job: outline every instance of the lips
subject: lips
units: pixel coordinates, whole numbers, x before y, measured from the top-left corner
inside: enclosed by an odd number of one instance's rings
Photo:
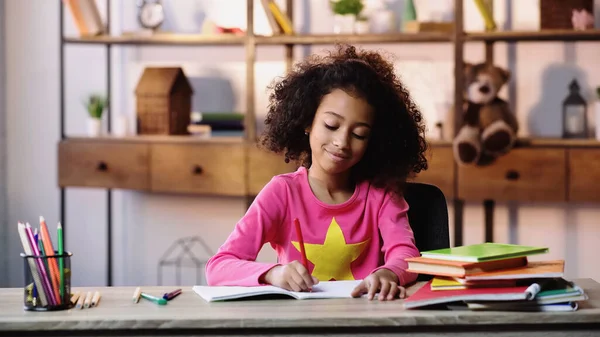
[[[341,162],[349,159],[349,156],[345,154],[341,153],[331,152],[326,150],[327,153],[332,160],[336,162]]]

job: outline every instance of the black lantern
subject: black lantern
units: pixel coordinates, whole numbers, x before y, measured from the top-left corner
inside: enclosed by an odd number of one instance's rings
[[[576,80],[574,78],[569,87],[570,93],[563,102],[563,138],[587,138],[587,103],[579,93],[580,88]]]

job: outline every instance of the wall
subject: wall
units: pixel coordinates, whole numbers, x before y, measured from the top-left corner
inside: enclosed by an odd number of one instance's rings
[[[23,0],[7,3],[7,66],[8,180],[10,284],[19,286],[22,273],[15,227],[17,220],[36,222],[39,215],[44,215],[52,227],[59,221],[59,192],[56,181],[56,143],[59,139],[58,4]],[[244,200],[237,198],[220,198],[113,191],[113,246],[115,285],[149,285],[158,283],[158,261],[174,241],[184,237],[201,236],[213,252],[218,248],[244,211]],[[591,98],[590,86],[600,84],[600,70],[595,66],[600,50],[598,43],[532,43],[516,45],[498,44],[495,53],[497,64],[512,70],[515,79],[501,94],[509,95],[522,126],[521,136],[531,135],[552,136],[558,133],[556,121],[560,112],[560,102],[572,77],[577,76],[584,88],[586,97]],[[244,47],[112,47],[113,70],[112,83],[113,120],[122,113],[133,122],[134,104],[133,90],[144,66],[152,64],[182,64],[194,87],[193,108],[201,111],[226,110],[245,111]],[[565,258],[567,277],[591,277],[600,280],[600,269],[589,254],[600,236],[596,204],[541,204],[499,205],[495,216],[497,241],[549,246],[552,252],[543,258]],[[106,249],[106,192],[102,190],[71,188],[67,190],[67,211],[65,225],[67,247],[73,254],[74,285],[105,285]],[[452,45],[443,43],[417,45],[364,45],[369,48],[385,49],[395,57],[399,72],[425,113],[428,125],[433,125],[438,117],[437,108],[447,103],[452,95]],[[71,136],[85,133],[85,113],[80,101],[87,93],[105,90],[105,48],[101,46],[69,45],[66,49],[66,131]],[[169,14],[164,28],[179,32],[196,32],[206,16],[226,26],[244,21],[244,0],[215,1],[205,0],[163,1]],[[260,46],[258,50],[256,108],[260,115],[266,105],[266,85],[284,70],[284,48],[276,46]],[[330,32],[330,15],[325,1],[295,1],[296,27],[299,31]],[[515,29],[537,27],[531,11],[537,4],[497,1],[495,10],[500,28],[511,24]],[[483,211],[479,204],[467,204],[465,211],[465,245],[483,240]],[[133,3],[112,2],[112,32],[135,30],[135,8]],[[482,23],[471,1],[466,1],[467,29],[481,29]],[[484,45],[473,43],[465,47],[466,60],[478,61],[483,59]],[[299,58],[312,52],[322,52],[327,46],[296,47],[295,55]],[[192,268],[184,268],[182,284],[189,285],[197,282]],[[175,282],[173,268],[162,274],[165,285]],[[65,26],[68,34],[74,34],[73,22],[66,11]],[[260,260],[274,259],[274,254],[267,249],[260,254]],[[256,18],[259,32],[267,27],[259,12]],[[425,14],[427,2],[417,1],[417,11]],[[209,256],[201,246],[193,249],[200,258]],[[224,12],[221,8],[239,4],[239,10]],[[394,8],[402,8],[404,1],[391,1]],[[505,20],[507,12],[512,12],[511,20]]]
[[[6,256],[8,244],[7,229],[7,210],[6,206],[7,200],[6,173],[7,175],[6,164],[6,121],[5,82],[5,14],[5,5],[3,1],[0,4],[0,79],[3,79],[0,83],[0,257],[0,286],[8,284],[7,277],[7,268],[8,266]]]

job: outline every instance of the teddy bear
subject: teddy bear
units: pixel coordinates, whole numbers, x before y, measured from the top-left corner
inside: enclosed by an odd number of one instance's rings
[[[463,117],[461,125],[453,141],[453,149],[455,158],[460,165],[483,165],[508,152],[514,145],[518,128],[518,123],[507,102],[497,96],[502,87],[510,79],[510,72],[500,67],[483,63],[474,64],[465,62],[464,72],[465,76],[465,101],[463,107]]]

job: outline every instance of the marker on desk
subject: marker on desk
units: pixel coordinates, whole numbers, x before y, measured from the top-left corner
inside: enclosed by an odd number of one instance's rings
[[[138,286],[135,290],[133,297],[133,301],[134,303],[138,303],[141,295],[141,288],[139,287]]]
[[[166,305],[168,301],[163,298],[159,298],[142,292],[140,293],[141,297],[142,297],[159,305]]]
[[[168,301],[171,300],[177,296],[182,293],[182,289],[178,289],[169,293],[165,293],[162,298]]]

